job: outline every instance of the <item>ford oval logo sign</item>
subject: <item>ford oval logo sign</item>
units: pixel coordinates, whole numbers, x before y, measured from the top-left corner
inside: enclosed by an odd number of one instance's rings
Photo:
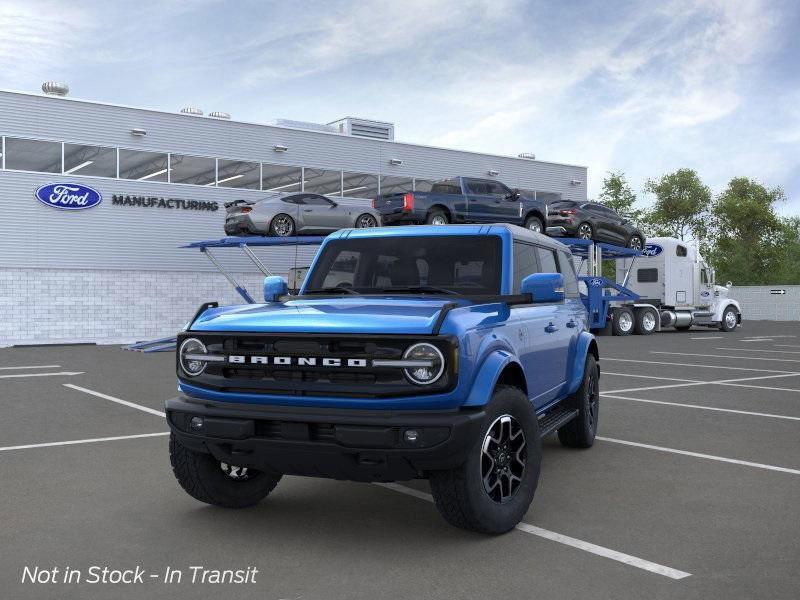
[[[45,185],[38,188],[35,193],[36,198],[42,203],[48,206],[65,210],[78,210],[91,208],[98,205],[102,202],[102,195],[97,191],[90,187],[78,184],[68,183],[58,183]]]
[[[642,251],[642,255],[648,257],[655,257],[663,252],[663,247],[657,244],[646,244],[645,248]]]

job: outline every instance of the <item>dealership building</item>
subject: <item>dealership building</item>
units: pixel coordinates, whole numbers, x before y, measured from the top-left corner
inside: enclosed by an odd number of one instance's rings
[[[267,193],[304,191],[358,198],[366,204],[379,193],[428,190],[435,180],[458,175],[498,179],[508,186],[573,200],[586,200],[586,167],[539,161],[531,155],[508,157],[396,142],[393,124],[350,117],[326,124],[279,120],[268,125],[234,120],[224,113],[187,108],[173,113],[70,98],[64,85],[44,84],[42,94],[0,91],[0,322],[0,345],[83,342],[124,342],[172,335],[191,317],[202,302],[241,303],[232,286],[198,250],[180,248],[193,241],[223,238],[224,202],[259,199]],[[80,210],[61,210],[39,200],[36,191],[66,185],[87,187],[97,192],[97,204]],[[312,246],[260,248],[256,253],[272,272],[285,275],[293,266],[307,266],[316,249]],[[252,291],[259,290],[263,275],[236,249],[218,251],[218,260]]]

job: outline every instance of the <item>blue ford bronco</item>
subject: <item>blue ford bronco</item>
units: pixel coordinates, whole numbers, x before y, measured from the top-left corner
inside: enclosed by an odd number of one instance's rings
[[[253,505],[269,495],[284,474],[373,482],[427,478],[439,512],[454,526],[489,533],[507,532],[522,519],[532,500],[539,479],[542,437],[555,431],[563,445],[581,448],[592,446],[597,428],[599,392],[598,347],[589,330],[569,250],[559,242],[517,226],[504,224],[428,226],[341,230],[325,238],[297,296],[289,296],[283,278],[266,277],[264,287],[265,304],[221,307],[205,304],[178,338],[177,369],[180,396],[166,401],[172,469],[181,486],[194,498],[215,505],[236,508]]]

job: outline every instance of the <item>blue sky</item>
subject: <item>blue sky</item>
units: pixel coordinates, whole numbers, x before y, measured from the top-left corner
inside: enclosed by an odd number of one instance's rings
[[[188,104],[232,113],[235,119],[264,122],[277,118],[327,122],[348,114],[395,122],[398,140],[510,155],[528,150],[541,159],[589,166],[589,196],[596,195],[607,170],[624,170],[639,195],[644,181],[681,167],[695,168],[716,193],[731,177],[744,175],[786,190],[789,201],[780,207],[782,214],[800,214],[800,3],[790,0],[675,0],[662,2],[469,0],[429,0],[289,2],[237,1],[40,2],[35,0],[0,0],[0,88],[37,91],[43,79],[68,81],[75,97],[172,110]]]

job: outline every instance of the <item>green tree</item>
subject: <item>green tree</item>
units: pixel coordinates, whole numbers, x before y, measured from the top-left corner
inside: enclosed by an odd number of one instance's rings
[[[717,196],[711,209],[713,233],[713,245],[708,257],[715,267],[720,281],[730,280],[740,285],[749,285],[780,283],[779,278],[790,277],[794,266],[787,263],[792,260],[792,249],[797,255],[798,222],[790,220],[782,220],[776,215],[774,204],[785,199],[782,188],[768,188],[746,177],[738,177],[731,180],[725,190]]]
[[[663,176],[658,180],[648,180],[644,187],[645,193],[655,194],[655,204],[644,216],[644,224],[650,235],[661,235],[677,237],[682,240],[692,239],[701,240],[708,235],[708,212],[712,198],[710,189],[704,185],[694,170],[684,168]]]
[[[636,221],[641,217],[642,211],[633,207],[637,199],[635,194],[632,190],[623,172],[620,171],[616,172],[608,172],[606,177],[603,182],[603,187],[598,199],[600,203],[627,218]]]

